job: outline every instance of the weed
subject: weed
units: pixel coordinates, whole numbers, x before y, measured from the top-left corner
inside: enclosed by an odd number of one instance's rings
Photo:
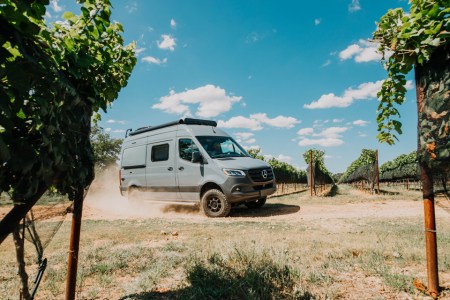
[[[188,283],[190,287],[184,291],[184,297],[192,299],[202,298],[203,299],[284,299],[293,298],[299,291],[294,289],[294,279],[292,275],[291,268],[286,265],[280,265],[273,261],[268,253],[264,252],[260,255],[253,251],[240,250],[234,249],[234,251],[226,256],[215,253],[211,254],[205,261],[197,259],[186,270],[186,275]],[[302,299],[310,299],[306,297]]]

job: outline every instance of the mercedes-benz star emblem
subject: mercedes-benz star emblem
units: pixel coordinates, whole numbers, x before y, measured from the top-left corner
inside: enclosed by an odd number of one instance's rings
[[[268,176],[267,170],[262,170],[261,173],[262,176],[265,180]]]

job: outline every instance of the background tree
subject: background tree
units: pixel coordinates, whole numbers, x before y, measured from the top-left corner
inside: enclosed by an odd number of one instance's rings
[[[450,2],[446,0],[410,0],[411,6],[408,14],[401,9],[390,10],[381,18],[373,38],[380,45],[379,50],[383,53],[388,77],[383,83],[382,88],[378,95],[380,101],[377,120],[379,133],[378,137],[380,141],[392,144],[397,137],[393,132],[401,134],[401,124],[398,118],[400,114],[396,107],[404,102],[406,91],[405,87],[406,81],[405,76],[414,68],[416,84],[416,94],[419,120],[418,125],[418,148],[417,157],[420,165],[424,202],[426,242],[428,281],[429,289],[432,295],[436,296],[439,291],[439,282],[437,268],[436,230],[434,208],[433,172],[447,172],[450,168],[450,31]]]
[[[273,169],[277,183],[306,183],[306,172],[298,169],[291,165],[285,162],[280,161],[273,157],[269,159],[268,158],[267,163],[269,163]],[[265,157],[260,154],[262,149],[258,148],[251,148],[247,150],[247,151],[251,157],[265,161],[266,161]]]
[[[119,158],[121,147],[123,140],[119,139],[111,138],[110,134],[107,132],[97,124],[94,124],[91,129],[91,137],[90,137],[93,150],[95,166],[97,170],[103,171],[109,166],[114,165]]]
[[[122,30],[120,23],[110,23],[111,6],[109,0],[82,0],[81,14],[77,16],[69,12],[63,14],[64,21],[48,26],[43,20],[49,0],[5,0],[0,7],[0,116],[0,192],[10,192],[15,207],[0,221],[0,243],[11,233],[28,211],[50,186],[55,186],[60,193],[68,195],[71,200],[81,197],[94,178],[94,156],[90,138],[91,116],[101,109],[105,112],[109,104],[116,99],[121,88],[125,86],[135,64],[134,45],[123,46]]]
[[[247,151],[251,157],[262,160],[264,160],[264,156],[260,155],[261,149],[259,148],[251,148],[247,149]]]
[[[312,153],[313,171],[313,178],[312,185],[319,184],[326,184],[333,183],[333,177],[330,171],[326,168],[324,160],[325,155],[324,151],[312,148],[313,149],[308,150],[303,153],[303,157],[308,166],[307,170],[308,180],[308,184],[312,183],[309,177],[310,171],[310,163],[311,155]]]

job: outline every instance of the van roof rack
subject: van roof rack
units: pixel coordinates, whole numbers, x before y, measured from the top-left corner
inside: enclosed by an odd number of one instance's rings
[[[198,125],[211,126],[215,127],[217,126],[217,122],[215,121],[190,118],[183,118],[185,119],[180,119],[177,121],[175,121],[155,126],[149,126],[140,128],[135,131],[132,131],[128,134],[131,136],[139,134],[146,132],[155,130],[163,128],[181,124],[192,125]]]

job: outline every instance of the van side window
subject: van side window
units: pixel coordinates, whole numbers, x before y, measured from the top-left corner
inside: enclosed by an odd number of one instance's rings
[[[194,140],[190,139],[186,138],[187,139],[180,139],[179,142],[179,157],[185,160],[191,161],[192,157],[192,152],[194,151],[198,151],[198,147],[197,146],[193,141]]]
[[[169,144],[163,144],[161,145],[157,145],[152,147],[151,158],[151,162],[167,161],[169,157]]]
[[[146,149],[145,145],[140,145],[142,146],[131,147],[133,148],[128,148],[123,151],[122,161],[121,164],[124,169],[138,168],[142,168],[146,166]]]

